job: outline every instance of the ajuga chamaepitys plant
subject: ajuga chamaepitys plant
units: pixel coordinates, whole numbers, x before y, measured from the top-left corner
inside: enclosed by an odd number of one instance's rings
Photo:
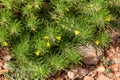
[[[81,59],[80,54],[79,54],[72,48],[77,44],[85,45],[89,42],[92,43],[97,46],[101,46],[102,47],[107,45],[109,41],[109,35],[107,29],[109,24],[112,19],[112,15],[110,15],[114,12],[110,12],[111,7],[108,8],[109,3],[109,0],[0,0],[0,12],[0,41],[1,47],[9,47],[11,51],[11,55],[13,55],[13,60],[11,61],[10,66],[12,66],[11,71],[15,72],[14,73],[11,77],[11,79],[16,79],[14,80],[23,79],[42,79],[48,77],[51,73],[55,73],[58,70],[62,70],[69,66],[73,64],[79,64]],[[118,0],[118,4],[120,1]]]

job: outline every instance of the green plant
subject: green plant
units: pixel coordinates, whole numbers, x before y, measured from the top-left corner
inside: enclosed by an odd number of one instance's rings
[[[110,0],[55,0],[1,0],[1,5],[4,5],[4,8],[1,8],[0,21],[0,43],[7,43],[8,41],[8,45],[4,45],[1,47],[8,46],[11,48],[11,53],[13,54],[13,58],[12,65],[15,65],[13,71],[17,75],[14,75],[15,79],[19,77],[22,79],[38,79],[38,78],[42,79],[48,77],[49,74],[58,70],[62,70],[69,66],[73,64],[79,64],[81,59],[79,54],[72,48],[78,43],[82,45],[86,45],[89,41],[90,42],[98,46],[106,46],[109,42],[109,35],[107,31],[107,26],[111,20],[111,15],[109,11],[107,3]],[[21,74],[18,76],[17,73]]]
[[[102,59],[103,64],[105,67],[105,72],[108,73],[110,72],[109,65],[111,64],[106,60],[105,55]]]
[[[108,8],[112,17],[112,20],[110,21],[112,28],[116,28],[116,29],[120,30],[120,25],[119,27],[120,23],[120,16],[119,18],[120,14],[120,0],[111,0],[109,1],[108,2]]]

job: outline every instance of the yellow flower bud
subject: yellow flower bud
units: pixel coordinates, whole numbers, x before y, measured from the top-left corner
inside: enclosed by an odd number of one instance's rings
[[[39,8],[39,4],[35,4],[34,6],[37,10]]]
[[[66,11],[69,11],[68,7],[67,9],[66,7]]]
[[[42,37],[45,39],[49,39],[49,37],[47,36]]]
[[[109,15],[107,18],[106,16],[106,21],[109,21],[107,22],[111,21],[111,17]]]
[[[32,30],[35,31],[36,29],[37,28],[33,27]]]
[[[77,35],[81,33],[77,30],[74,31],[75,35]]]
[[[49,42],[47,42],[46,45],[48,47],[50,47],[51,46]]]
[[[61,40],[61,36],[56,36],[57,41],[58,40]]]
[[[95,45],[99,45],[99,43],[100,43],[97,39],[95,43],[97,44]]]
[[[56,63],[53,61],[51,61],[51,65],[54,65]]]
[[[2,41],[2,46],[5,47],[9,46],[8,45],[8,44],[5,40],[3,43]]]
[[[8,9],[11,9],[10,5],[9,7],[8,5]]]
[[[37,57],[38,55],[39,57],[40,52],[38,49],[35,53]]]
[[[29,4],[28,3],[27,8],[31,9],[29,8],[31,8],[33,7]]]

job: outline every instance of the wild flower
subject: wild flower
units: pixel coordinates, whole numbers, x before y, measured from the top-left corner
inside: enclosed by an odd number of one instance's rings
[[[49,36],[44,36],[43,39],[49,39]]]
[[[48,43],[47,41],[46,46],[46,47],[50,47],[51,46],[49,41]]]
[[[61,36],[56,36],[56,38],[58,41],[61,40]]]
[[[108,18],[107,16],[105,20],[109,22],[110,20],[111,22],[111,17],[109,15]]]
[[[37,10],[39,8],[39,4],[36,3],[34,6]]]
[[[68,7],[67,9],[66,7],[66,11],[69,11]]]
[[[97,39],[95,43],[96,45],[100,45],[98,44],[100,43]]]
[[[81,33],[77,30],[74,31],[75,35],[77,35]]]
[[[40,51],[38,50],[35,52],[36,56],[39,56],[40,55]]]
[[[9,46],[8,45],[8,44],[5,40],[3,43],[2,41],[2,46],[5,47]]]

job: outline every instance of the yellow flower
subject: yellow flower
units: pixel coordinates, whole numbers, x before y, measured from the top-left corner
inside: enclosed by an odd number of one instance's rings
[[[8,5],[8,9],[11,9],[10,5],[9,7]]]
[[[5,40],[3,43],[2,41],[2,46],[5,47],[6,46],[7,48],[8,44]]]
[[[77,30],[74,31],[75,35],[77,35],[81,33]]]
[[[46,45],[48,47],[50,47],[51,46],[49,42],[47,42]]]
[[[27,8],[31,9],[29,8],[31,8],[33,7],[29,4],[28,3]]]
[[[56,63],[53,61],[51,61],[51,65],[54,65]]]
[[[106,16],[106,21],[109,21],[107,22],[111,21],[111,17],[109,15],[107,18]]]
[[[39,8],[39,4],[35,4],[34,6],[37,10]]]
[[[35,31],[36,29],[37,28],[33,27],[32,30]]]
[[[58,40],[61,40],[61,36],[56,36],[57,41]]]
[[[45,39],[49,39],[49,37],[47,36],[42,37]]]
[[[67,9],[66,7],[66,11],[69,11],[68,7]]]
[[[97,44],[95,45],[99,45],[99,43],[100,43],[97,39],[95,43]]]
[[[37,57],[38,55],[39,57],[40,52],[38,49],[35,53]]]

